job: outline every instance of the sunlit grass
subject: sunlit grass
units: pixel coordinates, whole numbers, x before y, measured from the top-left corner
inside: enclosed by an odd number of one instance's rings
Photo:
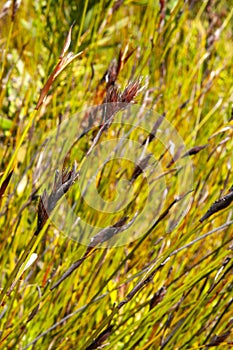
[[[7,9],[1,1],[1,29],[0,150],[1,167],[0,172],[1,292],[1,349],[94,349],[102,346],[106,349],[204,349],[209,346],[230,349],[232,345],[232,205],[217,212],[201,223],[199,221],[215,201],[227,195],[232,185],[232,112],[233,94],[232,7],[228,1],[166,1],[100,1],[40,2],[24,0],[12,15],[13,4]],[[110,87],[106,83],[106,72],[113,73],[120,56],[122,62],[116,76],[117,100],[130,93],[126,87],[137,89],[129,100],[139,105],[134,122],[145,119],[146,111],[151,110],[153,124],[163,115],[183,141],[185,148],[175,149],[172,160],[171,154],[173,134],[163,129],[164,121],[155,127],[157,137],[149,139],[149,134],[139,128],[132,129],[127,123],[112,124],[96,139],[99,128],[88,130],[73,145],[64,165],[70,170],[76,160],[77,171],[81,172],[88,159],[87,152],[95,142],[97,146],[92,159],[101,166],[103,159],[100,152],[102,144],[126,135],[132,144],[136,141],[139,146],[133,148],[134,161],[123,159],[109,160],[97,174],[94,184],[100,197],[104,198],[103,212],[98,212],[82,200],[78,180],[70,188],[63,200],[74,206],[75,214],[95,227],[89,236],[80,239],[85,246],[67,237],[67,231],[76,236],[71,217],[65,217],[66,228],[60,229],[48,221],[38,228],[37,217],[41,215],[39,203],[42,194],[41,179],[49,179],[48,195],[54,181],[56,161],[60,157],[59,149],[53,156],[52,168],[42,169],[38,164],[38,151],[51,132],[63,131],[62,124],[65,120],[68,126],[74,115],[77,132],[83,132],[92,118],[89,112],[85,112],[89,107],[111,102]],[[114,227],[123,217],[127,223],[144,208],[147,198],[147,187],[145,173],[154,189],[153,210],[140,225],[144,230],[142,235],[122,246],[100,248],[90,240],[104,227]],[[66,53],[81,54],[60,73],[46,89],[47,98],[36,108],[42,90],[58,62],[72,24],[72,40]],[[124,212],[105,213],[109,204],[126,193],[133,198]],[[143,158],[143,148],[155,157],[144,162],[145,174],[138,173],[136,167]],[[64,281],[58,282],[76,261],[78,266]],[[127,229],[110,239],[121,242],[127,234]],[[30,266],[26,265],[32,253],[37,254],[37,258]],[[200,146],[190,156],[182,158],[191,148]],[[84,170],[86,178],[91,174],[92,164]],[[179,217],[185,210],[185,214],[179,223]],[[74,135],[76,130],[70,129],[70,135]],[[56,210],[49,213],[56,218]],[[186,163],[188,170],[182,173]]]

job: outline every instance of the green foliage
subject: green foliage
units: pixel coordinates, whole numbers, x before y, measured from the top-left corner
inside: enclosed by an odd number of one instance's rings
[[[0,128],[0,193],[1,329],[1,349],[94,349],[102,346],[107,349],[204,349],[210,347],[230,349],[233,343],[232,332],[232,205],[228,206],[201,223],[199,221],[216,200],[226,196],[232,185],[233,111],[233,72],[232,27],[233,7],[230,1],[130,1],[33,1],[25,0],[17,7],[16,1],[0,3],[1,17]],[[40,213],[39,197],[43,195],[36,185],[35,178],[40,176],[35,161],[36,152],[51,130],[59,128],[60,122],[78,112],[77,129],[87,122],[82,112],[89,106],[102,104],[108,92],[106,85],[100,82],[106,71],[120,54],[124,56],[117,80],[117,98],[121,97],[133,81],[137,96],[130,99],[160,115],[164,115],[183,139],[187,150],[204,145],[190,156],[193,168],[193,183],[189,190],[190,207],[178,226],[176,222],[185,192],[177,199],[176,187],[182,152],[172,164],[171,158],[155,140],[148,144],[148,149],[155,157],[160,158],[168,194],[150,227],[141,237],[123,246],[110,248],[88,247],[68,238],[47,220],[38,231],[37,217]],[[120,192],[115,185],[119,179],[131,181],[135,166],[125,159],[109,161],[98,176],[97,191],[107,203],[113,201]],[[76,213],[97,227],[112,226],[123,217],[88,210],[76,184],[67,191],[66,200],[71,205],[77,202]],[[35,110],[41,91],[58,62],[70,27],[74,23],[69,52],[82,53],[61,72],[48,88],[46,100]],[[97,131],[93,130],[73,147],[66,165],[70,169],[75,159],[79,171],[85,159],[85,155],[94,141]],[[131,218],[143,208],[147,198],[147,187],[141,174],[135,177],[131,190],[136,199],[128,208]],[[128,133],[127,125],[121,128],[112,126],[102,135],[101,141],[107,141],[122,133]],[[76,261],[80,266],[62,282],[53,288],[55,284]],[[37,254],[36,260],[26,265],[32,253]],[[130,133],[131,140],[137,140],[140,132]],[[153,200],[158,203],[163,193]]]

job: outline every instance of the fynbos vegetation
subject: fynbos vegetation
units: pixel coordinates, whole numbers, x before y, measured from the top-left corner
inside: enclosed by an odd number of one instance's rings
[[[1,288],[0,349],[79,349],[206,349],[210,348],[231,349],[233,344],[232,299],[233,277],[232,271],[233,183],[232,165],[233,133],[233,4],[228,0],[185,1],[177,0],[143,1],[120,0],[18,1],[0,1],[1,60],[0,83],[0,234]]]

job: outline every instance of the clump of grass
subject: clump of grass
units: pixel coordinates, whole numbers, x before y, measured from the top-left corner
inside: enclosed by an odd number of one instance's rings
[[[232,105],[233,101],[232,42],[232,21],[233,11],[228,1],[129,1],[82,1],[78,3],[73,0],[66,4],[60,1],[38,2],[14,1],[1,5],[1,51],[2,55],[0,101],[0,153],[1,309],[1,348],[8,349],[124,349],[198,349],[216,347],[228,350],[232,345],[232,169]],[[82,166],[100,144],[118,137],[126,134],[131,142],[138,141],[135,156],[136,162],[132,164],[126,160],[107,161],[97,177],[96,188],[106,202],[115,199],[117,185],[120,180],[127,180],[127,191],[133,190],[133,199],[120,214],[99,212],[92,209],[83,201],[77,187]],[[58,138],[64,123],[77,112],[77,128],[84,130],[65,160],[64,167],[41,169],[36,161],[42,144],[54,129]],[[53,218],[60,203],[65,197],[77,214],[95,227],[85,246],[63,235],[53,224]],[[114,248],[102,243],[123,239],[143,210],[147,198],[145,174],[149,174],[150,186],[164,179],[165,187],[154,195],[154,212],[143,235],[128,243]],[[134,102],[140,105],[136,121],[143,120],[148,110],[158,114],[148,132],[115,122],[118,113],[123,118]],[[172,144],[162,145],[159,141],[161,129],[167,141],[172,135],[166,136],[165,121],[172,124],[184,142],[185,148],[177,147],[172,154]],[[194,180],[185,193],[177,193],[179,175],[190,156]],[[53,186],[44,193],[38,184],[44,171],[53,181]],[[187,202],[189,206],[183,219],[179,220]],[[158,162],[161,166],[161,172],[155,172]],[[86,107],[98,105],[89,111]],[[60,154],[54,154],[56,160]]]

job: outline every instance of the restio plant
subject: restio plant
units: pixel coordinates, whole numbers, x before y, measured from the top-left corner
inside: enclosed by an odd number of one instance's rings
[[[0,349],[79,349],[231,349],[233,344],[232,321],[233,287],[232,261],[233,193],[232,155],[233,143],[233,2],[225,0],[186,1],[176,0],[144,1],[118,0],[44,1],[0,1],[1,60],[0,79],[0,160],[0,245],[1,274]]]

